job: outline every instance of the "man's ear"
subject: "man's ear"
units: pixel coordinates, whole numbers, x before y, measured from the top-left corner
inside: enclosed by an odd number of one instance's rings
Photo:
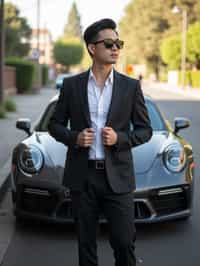
[[[93,54],[94,56],[95,49],[95,45],[93,44],[88,44],[88,50],[92,56]]]

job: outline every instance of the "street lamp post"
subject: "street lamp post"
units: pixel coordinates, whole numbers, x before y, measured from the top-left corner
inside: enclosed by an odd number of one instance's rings
[[[4,65],[4,0],[1,0],[0,5],[0,104],[3,100],[3,95],[4,77],[3,71]]]
[[[41,73],[40,58],[40,0],[37,0],[37,51],[38,55],[37,62],[37,84],[39,89],[41,86]]]
[[[182,88],[185,89],[185,79],[186,63],[186,51],[187,35],[187,11],[185,8],[182,12],[182,18],[183,16],[182,23],[182,48],[181,52],[182,50],[181,65],[181,76]]]
[[[187,10],[185,9],[180,9],[179,7],[175,6],[172,11],[172,12],[176,14],[178,13],[182,13],[182,33],[181,50],[181,86],[184,91],[185,88],[185,80],[186,62],[186,54],[187,36]]]

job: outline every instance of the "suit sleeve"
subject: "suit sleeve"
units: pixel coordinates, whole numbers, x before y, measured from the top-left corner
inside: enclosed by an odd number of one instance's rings
[[[72,146],[76,147],[77,135],[78,137],[79,132],[77,131],[73,131],[68,128],[67,129],[68,122],[70,118],[69,105],[69,92],[70,86],[68,83],[67,79],[65,79],[63,89],[60,90],[60,94],[56,105],[55,110],[51,118],[50,119],[48,126],[48,133],[58,141],[66,145],[67,146]]]
[[[145,102],[143,94],[141,89],[140,82],[138,81],[136,86],[135,99],[133,100],[133,104],[131,116],[131,121],[133,125],[133,129],[128,132],[123,132],[121,131],[117,132],[118,137],[117,141],[116,146],[118,150],[124,150],[132,148],[142,144],[146,142],[151,138],[152,134],[152,129],[147,109],[145,105]]]

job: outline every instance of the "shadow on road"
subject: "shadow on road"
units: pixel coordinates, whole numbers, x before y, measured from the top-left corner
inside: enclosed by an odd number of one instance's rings
[[[17,234],[38,236],[42,238],[55,238],[59,239],[65,238],[69,239],[70,235],[73,239],[76,235],[76,227],[74,223],[64,224],[45,223],[36,221],[28,220],[23,220],[15,224],[15,231]],[[137,235],[137,239],[149,239],[158,237],[158,238],[166,236],[169,237],[170,234],[176,234],[179,232],[183,232],[187,231],[187,228],[191,226],[192,218],[187,219],[189,220],[178,220],[166,222],[150,224],[136,224]],[[103,238],[108,238],[108,224],[98,224],[97,229],[97,236]]]

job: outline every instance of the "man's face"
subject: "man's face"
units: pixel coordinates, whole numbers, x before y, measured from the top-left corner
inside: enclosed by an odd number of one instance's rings
[[[99,42],[100,41],[107,39],[117,40],[118,38],[118,36],[116,32],[111,29],[104,29],[99,32],[98,37],[96,41],[99,43],[93,44],[89,44],[89,47],[88,47],[93,56],[93,60],[99,63],[104,64],[115,64],[117,61],[119,54],[119,50],[115,44],[110,48],[106,48],[104,43],[103,42]]]

